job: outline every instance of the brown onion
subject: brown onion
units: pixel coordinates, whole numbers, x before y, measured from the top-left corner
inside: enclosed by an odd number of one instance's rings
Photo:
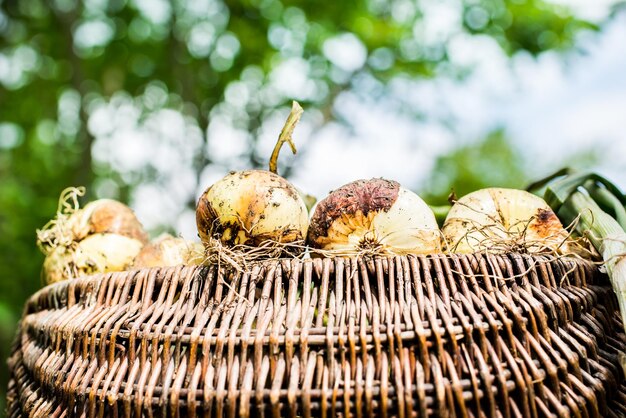
[[[308,236],[308,243],[312,248],[329,251],[331,255],[352,255],[362,252],[370,252],[374,254],[418,254],[440,252],[440,233],[433,212],[418,195],[400,186],[398,182],[381,179],[370,180],[359,180],[340,187],[318,203],[312,216]]]

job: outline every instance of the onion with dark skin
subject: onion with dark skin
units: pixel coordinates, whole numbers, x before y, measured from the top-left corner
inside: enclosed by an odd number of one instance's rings
[[[358,180],[341,187],[319,202],[312,216],[308,236],[308,243],[311,248],[320,250],[330,255],[347,256],[363,253],[379,255],[388,254],[419,254],[440,252],[440,234],[434,215],[424,201],[415,194],[402,187],[397,182],[383,179]]]

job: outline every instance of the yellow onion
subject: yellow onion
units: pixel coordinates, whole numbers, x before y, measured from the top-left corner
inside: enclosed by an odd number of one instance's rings
[[[44,262],[42,274],[45,283],[50,284],[58,281],[92,274],[126,270],[130,265],[143,246],[142,242],[136,239],[116,234],[91,234],[86,238],[69,246],[56,246],[47,256]]]
[[[142,248],[142,249],[136,257],[133,263],[133,268],[161,267],[181,265],[197,265],[203,262],[204,256],[204,247],[201,243],[197,242],[188,241],[182,238],[174,237],[168,234],[163,234]]]
[[[148,236],[132,209],[120,202],[109,199],[101,199],[91,202],[71,215],[69,222],[70,222],[74,240],[78,242],[89,235],[101,233],[111,233],[136,239],[144,243],[148,243]]]
[[[553,211],[542,198],[522,190],[499,188],[488,188],[473,192],[460,198],[450,210],[442,229],[449,251],[460,253],[468,253],[480,251],[501,252],[513,251],[533,253],[568,249],[568,234]]]
[[[51,251],[45,258],[41,274],[42,282],[46,284],[54,283],[73,277],[77,277],[78,273],[74,261],[74,253],[64,246],[58,246],[51,250]]]
[[[237,172],[232,172],[208,188],[199,199],[196,211],[197,228],[202,242],[209,246],[211,239],[218,239],[227,246],[239,245],[258,246],[264,242],[291,243],[304,240],[308,229],[308,216],[306,206],[296,189],[285,179],[269,171],[259,170],[246,170]]]
[[[333,255],[352,255],[364,252],[370,252],[374,254],[421,254],[439,252],[441,248],[440,233],[434,214],[425,202],[416,194],[402,187],[397,182],[383,179],[371,179],[352,182],[332,192],[324,199],[318,203],[312,216],[308,234],[308,243],[312,248],[329,251]]]

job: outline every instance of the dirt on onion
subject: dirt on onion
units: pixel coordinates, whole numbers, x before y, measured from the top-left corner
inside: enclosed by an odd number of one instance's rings
[[[441,243],[440,232],[433,212],[423,200],[414,193],[402,187],[397,182],[383,179],[359,180],[340,187],[318,203],[312,216],[308,236],[308,243],[314,253],[332,256],[350,256],[362,254],[378,255],[405,254],[419,254],[436,253],[441,251]]]

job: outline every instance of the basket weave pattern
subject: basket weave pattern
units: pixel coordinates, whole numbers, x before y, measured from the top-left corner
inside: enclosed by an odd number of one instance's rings
[[[350,258],[270,261],[253,265],[248,272],[233,271],[216,266],[159,268],[101,275],[58,283],[44,288],[28,301],[9,363],[12,375],[8,397],[9,417],[122,416],[126,417],[283,416],[461,416],[465,417],[626,416],[626,387],[617,356],[626,346],[616,301],[607,278],[592,265],[581,260],[511,254],[503,256],[479,254],[365,259]]]

